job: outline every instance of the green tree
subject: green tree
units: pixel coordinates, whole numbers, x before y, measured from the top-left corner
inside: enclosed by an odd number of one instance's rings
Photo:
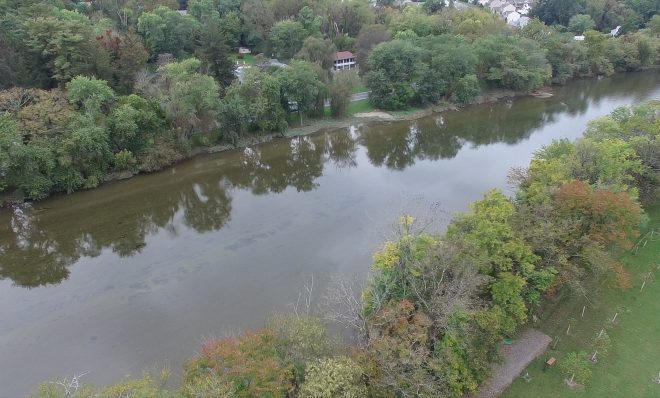
[[[503,34],[508,30],[505,20],[496,14],[484,9],[477,7],[473,7],[463,10],[447,10],[441,14],[443,30],[446,29],[452,34],[465,36],[473,40],[477,38],[490,35]]]
[[[301,48],[306,35],[306,31],[303,25],[297,21],[288,19],[276,23],[272,28],[269,35],[269,43],[272,53],[276,57],[281,58],[286,60],[292,58]]]
[[[434,14],[441,10],[445,7],[445,1],[443,0],[428,0],[426,1],[425,1],[422,7],[427,14]]]
[[[96,71],[96,63],[99,59],[98,49],[92,35],[91,22],[83,15],[71,11],[60,9],[56,9],[50,13],[42,14],[25,20],[22,27],[26,46],[38,54],[47,70],[47,74],[57,83],[64,84],[75,76],[83,74],[87,75],[92,74]]]
[[[611,61],[606,56],[607,43],[609,39],[608,35],[603,34],[592,30],[585,32],[585,39],[584,43],[586,44],[589,63],[590,72],[595,75],[611,75],[614,71],[614,67]]]
[[[385,25],[377,24],[373,25],[369,25],[362,27],[356,39],[355,46],[357,62],[360,67],[360,73],[364,74],[368,72],[368,58],[373,48],[380,43],[391,40],[391,36]]]
[[[282,131],[286,126],[286,114],[281,102],[281,83],[279,78],[271,74],[250,68],[246,72],[242,83],[235,82],[228,88],[225,97],[221,100],[220,113],[220,122],[229,140],[235,142],[238,137],[251,130],[258,130],[262,132],[275,132]]]
[[[502,87],[529,92],[539,87],[551,78],[552,69],[545,57],[545,51],[535,42],[528,39],[505,36],[487,36],[477,41],[476,49],[479,59],[481,76],[487,80],[493,82]]]
[[[332,22],[337,23],[337,31],[334,26],[330,26],[326,32],[331,37],[338,33],[344,35],[351,37],[356,37],[363,26],[375,23],[375,15],[369,0],[347,0],[340,2],[329,2],[327,12],[327,19]],[[337,47],[343,50],[339,44]]]
[[[139,16],[137,27],[139,33],[143,36],[151,54],[151,58],[155,59],[159,53],[171,53],[176,57],[186,54],[192,54],[195,36],[200,29],[200,24],[194,17],[182,15],[176,11],[166,7],[161,6],[150,12],[146,12]]]
[[[536,16],[548,25],[560,24],[566,26],[573,15],[584,13],[586,4],[586,0],[540,0],[532,11],[532,15]]]
[[[395,37],[398,32],[411,31],[420,37],[424,37],[436,33],[439,23],[438,15],[427,15],[420,7],[406,7],[402,12],[394,15],[389,24],[390,29]]]
[[[102,50],[106,52],[110,63],[109,67],[111,70],[109,84],[116,90],[121,93],[130,93],[133,88],[134,82],[138,73],[145,68],[149,55],[142,42],[141,38],[131,31],[123,33],[119,33],[109,28],[103,35],[97,37],[97,41]]]
[[[372,50],[368,63],[371,70],[366,76],[367,87],[371,90],[370,99],[375,106],[387,109],[400,109],[407,106],[414,95],[413,83],[417,81],[419,62],[421,53],[418,48],[400,40],[396,40],[389,42],[381,43]]]
[[[576,14],[570,18],[568,25],[569,30],[577,34],[581,34],[586,31],[594,28],[596,24],[594,20],[592,19],[590,15],[582,14]]]
[[[190,58],[183,61],[163,65],[158,70],[158,75],[151,80],[149,79],[139,82],[138,89],[148,98],[159,102],[180,141],[184,141],[194,133],[209,134],[217,129],[216,119],[219,105],[219,87],[217,82],[210,76],[200,73],[201,61],[194,58]]]
[[[136,155],[140,154],[145,148],[153,144],[157,137],[164,134],[165,130],[165,117],[157,102],[147,100],[135,94],[132,94],[128,96],[119,98],[108,119],[109,134],[112,151],[116,151],[127,150]]]
[[[647,28],[649,28],[652,33],[657,37],[660,36],[660,14],[656,15],[654,15],[647,23]]]
[[[63,135],[57,146],[58,160],[58,168],[54,171],[54,176],[58,189],[69,193],[84,188],[92,188],[98,186],[112,163],[113,157],[109,145],[108,133],[104,126],[98,126],[91,116],[82,115],[72,121],[67,133]]]
[[[318,77],[311,65],[304,61],[292,61],[288,68],[283,68],[278,71],[277,75],[281,83],[282,95],[283,101],[290,106],[295,106],[300,116],[301,124],[303,123],[303,115],[308,115],[316,108],[316,100],[320,91],[324,89],[323,84]]]
[[[509,334],[513,333],[517,325],[524,323],[527,318],[525,302],[522,296],[523,290],[527,283],[525,279],[520,276],[515,275],[509,272],[503,272],[497,275],[497,280],[491,286],[491,292],[494,305],[500,307],[507,315],[507,320],[503,326],[503,330]]]
[[[273,10],[267,0],[245,0],[241,2],[241,14],[243,22],[243,36],[245,41],[253,50],[264,51],[267,43],[269,34],[273,25],[276,21]]]
[[[480,85],[478,78],[473,74],[469,74],[471,75],[466,75],[458,80],[454,86],[453,97],[458,103],[462,103],[464,104],[468,103],[478,96],[481,90]]]
[[[234,80],[235,76],[234,72],[235,66],[230,57],[231,50],[230,45],[234,43],[223,30],[222,21],[219,16],[205,18],[203,24],[201,32],[199,36],[198,47],[196,54],[203,63],[203,69],[205,73],[213,76],[222,88],[226,87]]]
[[[306,365],[314,361],[331,356],[334,347],[324,326],[319,319],[305,315],[287,314],[276,314],[267,321],[266,327],[274,332],[274,345],[282,363],[293,367],[296,384],[300,385],[306,376]]]
[[[333,56],[336,51],[336,48],[333,43],[327,40],[313,37],[308,37],[304,42],[300,51],[296,54],[296,58],[320,65],[325,70],[330,70],[333,65]]]
[[[474,51],[468,43],[458,37],[448,36],[438,36],[426,40],[423,44],[424,51],[423,58],[427,66],[423,70],[421,80],[417,88],[417,93],[423,103],[427,102],[434,103],[443,97],[464,102],[471,100],[479,91],[479,83],[475,84],[473,79],[465,76],[475,75],[478,59]],[[456,94],[460,88],[460,100]]]
[[[56,165],[55,156],[51,148],[43,143],[37,142],[24,143],[16,122],[8,113],[0,114],[0,173],[2,177],[0,181],[0,192],[18,189],[26,198],[38,200],[48,196],[54,184],[52,174]]]
[[[306,369],[305,380],[300,389],[300,396],[319,398],[356,398],[363,397],[367,395],[366,387],[362,379],[362,371],[359,365],[349,358],[344,356],[335,358],[319,359],[309,365]]]
[[[237,338],[227,338],[206,343],[198,356],[189,361],[185,366],[183,392],[189,396],[223,396],[250,397],[259,396],[282,397],[292,388],[290,381],[290,370],[280,364],[275,343],[275,336],[273,332],[268,330],[263,330],[253,333],[245,333]]]
[[[335,74],[329,88],[331,114],[335,117],[342,117],[346,116],[346,111],[351,99],[352,94],[352,90],[359,80],[358,76],[352,71],[343,71]]]
[[[311,7],[307,6],[303,6],[300,10],[296,18],[303,26],[307,33],[308,37],[316,37],[321,35],[320,31],[323,18],[319,15],[315,15],[314,11]]]
[[[107,113],[110,108],[111,103],[115,100],[115,93],[108,85],[106,81],[96,79],[83,76],[77,76],[66,85],[68,99],[75,108],[83,111],[91,116],[95,117],[101,113]]]

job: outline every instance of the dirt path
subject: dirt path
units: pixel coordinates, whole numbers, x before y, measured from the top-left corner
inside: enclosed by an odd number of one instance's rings
[[[503,358],[503,363],[493,365],[492,376],[480,389],[478,393],[474,395],[474,398],[493,398],[499,396],[529,364],[533,360],[544,352],[552,339],[548,336],[534,329],[528,329],[512,345],[504,345],[500,348],[500,352]]]
[[[389,120],[395,119],[393,118],[395,117],[388,113],[379,111],[373,111],[369,112],[357,113],[352,116],[359,118],[371,118]]]

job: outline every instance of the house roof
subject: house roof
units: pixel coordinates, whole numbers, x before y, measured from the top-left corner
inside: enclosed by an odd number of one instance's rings
[[[502,11],[505,12],[514,12],[516,9],[515,5],[509,4],[505,6]]]
[[[342,51],[338,52],[335,52],[333,55],[333,59],[334,61],[352,58],[355,58],[355,56],[352,52],[348,51]]]
[[[530,22],[530,18],[526,16],[523,16],[517,21],[517,25],[522,28],[523,27],[524,27]]]
[[[492,9],[497,8],[501,8],[503,5],[503,3],[499,0],[495,0],[491,2],[489,6]]]
[[[510,13],[509,13],[506,19],[508,23],[516,22],[517,21],[521,18],[521,14],[515,11]]]

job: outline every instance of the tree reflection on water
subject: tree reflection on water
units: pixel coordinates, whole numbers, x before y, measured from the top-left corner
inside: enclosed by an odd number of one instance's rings
[[[180,228],[186,227],[201,233],[222,229],[231,218],[233,190],[244,190],[256,195],[278,194],[290,187],[302,192],[314,190],[326,167],[345,168],[359,168],[358,153],[361,147],[372,165],[402,171],[419,161],[454,158],[465,146],[476,147],[501,143],[514,145],[526,139],[544,125],[556,121],[559,115],[580,115],[605,98],[615,98],[636,93],[643,96],[656,86],[658,78],[650,74],[640,74],[635,77],[604,79],[596,84],[592,81],[578,81],[557,90],[555,97],[547,100],[524,98],[509,102],[469,107],[459,112],[448,112],[409,122],[376,123],[308,136],[280,140],[235,152],[192,161],[184,171],[173,169],[100,188],[93,192],[84,192],[62,199],[22,205],[0,210],[0,279],[9,279],[19,286],[29,288],[58,283],[69,277],[69,267],[83,257],[97,257],[107,248],[120,257],[133,256],[145,247],[148,237],[164,229],[175,235]],[[112,199],[103,200],[104,192],[111,192]],[[218,158],[225,160],[216,167],[211,167]],[[96,195],[94,200],[87,200],[87,194]]]

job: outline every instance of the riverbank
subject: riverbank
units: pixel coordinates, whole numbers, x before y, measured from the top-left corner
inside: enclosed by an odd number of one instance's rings
[[[491,89],[481,94],[468,104],[460,106],[456,104],[445,102],[433,106],[414,108],[401,111],[383,111],[373,108],[367,104],[352,103],[354,114],[341,120],[328,117],[317,119],[309,119],[303,126],[291,126],[283,132],[259,135],[252,135],[240,138],[235,145],[227,144],[194,147],[186,151],[179,153],[174,162],[162,168],[151,172],[131,171],[112,172],[106,175],[100,185],[90,189],[95,189],[105,184],[117,181],[129,179],[138,175],[150,174],[168,169],[184,161],[189,160],[201,155],[220,153],[262,144],[276,140],[308,135],[320,132],[346,128],[353,125],[362,126],[366,124],[417,120],[431,115],[449,111],[459,111],[483,104],[491,104],[523,97],[536,97],[540,101],[553,97],[551,93],[554,88],[567,87],[563,86],[547,86],[537,89],[534,93],[519,92],[503,89]],[[13,204],[21,203],[25,200],[16,192],[0,194],[0,208]],[[572,79],[567,85],[581,81],[591,80],[595,82],[597,78]],[[57,193],[49,196],[61,195],[65,193]],[[609,78],[625,74],[620,73]],[[651,68],[655,71],[659,68]]]
[[[309,119],[306,124],[288,127],[284,132],[241,137],[235,145],[223,144],[196,147],[191,149],[189,153],[184,155],[180,161],[187,160],[199,155],[219,153],[224,151],[240,149],[273,141],[278,139],[304,136],[326,131],[345,128],[355,125],[363,125],[369,123],[407,121],[417,120],[431,115],[449,111],[460,111],[463,107],[480,105],[520,97],[533,96],[532,93],[517,92],[512,90],[494,89],[480,95],[470,103],[463,106],[447,102],[426,107],[397,111],[384,111],[375,108],[340,119],[326,117],[319,119]],[[141,173],[122,172],[110,174],[104,181],[108,182],[130,178]],[[551,87],[544,87],[536,91],[549,92]]]
[[[103,183],[91,189],[95,189],[107,183],[124,180],[140,175],[163,171],[183,161],[188,160],[200,155],[212,154],[244,148],[269,142],[279,139],[310,135],[323,131],[347,128],[353,125],[363,125],[369,123],[405,121],[415,120],[435,114],[448,111],[460,111],[463,107],[449,102],[442,103],[426,107],[412,108],[400,111],[383,111],[369,106],[346,118],[338,119],[327,117],[316,119],[309,119],[305,125],[288,127],[284,132],[248,136],[239,138],[235,145],[227,144],[220,144],[208,146],[200,146],[192,148],[188,151],[180,153],[175,162],[153,172],[128,171],[112,172],[103,177]],[[470,103],[464,106],[473,106],[526,96],[532,96],[532,93],[517,92],[512,90],[492,89],[478,96]],[[24,202],[23,198],[15,192],[0,194],[0,208],[10,205]],[[550,87],[543,87],[540,91],[549,91]]]

